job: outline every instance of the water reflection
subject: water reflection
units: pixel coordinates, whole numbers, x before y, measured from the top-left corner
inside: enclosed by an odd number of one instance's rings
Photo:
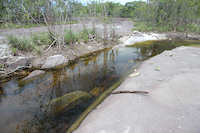
[[[47,72],[43,76],[28,82],[23,81],[16,79],[10,81],[6,83],[0,85],[0,115],[1,113],[0,126],[1,132],[6,133],[24,132],[25,133],[52,133],[56,132],[61,133],[66,131],[73,122],[88,106],[91,103],[104,91],[112,85],[122,77],[124,77],[139,64],[144,60],[149,58],[162,52],[166,50],[172,49],[183,44],[177,45],[176,41],[172,43],[159,41],[149,45],[145,45],[137,44],[133,47],[128,47],[117,49],[107,49],[102,52],[94,54],[96,55],[80,58],[78,62],[73,64],[69,66],[56,71]],[[71,109],[66,112],[62,112],[59,114],[54,115],[50,113],[52,108],[50,102],[54,99],[60,98],[66,94],[78,91],[85,92],[93,97],[88,101],[83,103],[77,104]]]

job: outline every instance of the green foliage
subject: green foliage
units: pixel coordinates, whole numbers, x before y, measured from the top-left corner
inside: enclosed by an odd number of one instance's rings
[[[48,33],[41,33],[37,34],[33,34],[32,36],[32,40],[34,43],[35,44],[39,46],[44,45],[48,45],[52,43],[52,39],[51,41],[50,37]]]
[[[0,25],[0,29],[13,28],[25,28],[38,27],[44,25],[42,24],[30,24],[32,23],[28,24],[22,24],[8,23],[4,23]]]
[[[85,43],[89,42],[89,36],[91,35],[95,35],[93,36],[97,37],[97,35],[95,31],[93,30],[87,29],[83,29],[81,32],[77,33],[75,33],[71,31],[72,32],[68,31],[65,31],[64,38],[65,43],[68,44],[72,44],[76,42],[80,42],[83,41]]]
[[[0,70],[4,68],[4,65],[2,64],[0,64]]]
[[[16,54],[17,56],[17,49],[13,47],[12,46],[11,50],[15,57]]]
[[[155,31],[162,32],[167,32],[175,30],[173,28],[173,27],[168,24],[164,25],[156,25],[154,24],[141,21],[137,22],[135,22],[134,27],[132,30],[135,30],[143,32]],[[180,25],[176,27],[176,31],[181,32],[187,32],[200,33],[200,26],[196,24],[188,24],[186,25]]]
[[[14,55],[17,53],[17,50],[29,52],[35,52],[39,54],[41,53],[41,47],[39,46],[44,45],[48,45],[52,43],[52,42],[48,34],[46,33],[41,33],[39,34],[35,34],[30,37],[24,37],[22,38],[11,35],[12,36],[8,36],[8,40],[10,45],[11,45],[11,49]]]
[[[82,32],[81,31],[79,35],[80,39],[82,39],[86,44],[89,40],[89,31],[86,29],[85,28]]]
[[[34,47],[34,45],[31,39],[27,38],[18,38],[14,36],[8,36],[8,39],[9,43],[12,47],[22,51],[33,51]]]
[[[72,44],[78,41],[79,38],[78,35],[71,31],[66,31],[64,35],[64,40],[66,44]]]
[[[138,9],[135,13],[141,14],[135,16],[135,19],[145,22],[146,28],[145,26],[137,25],[139,29],[143,29],[148,31],[150,29],[160,31],[169,31],[190,32],[198,32],[199,34],[199,27],[198,25],[200,24],[199,19],[200,15],[198,11],[199,11],[200,7],[200,1],[198,0],[175,0],[177,1],[171,0],[151,0],[149,4],[145,4]]]

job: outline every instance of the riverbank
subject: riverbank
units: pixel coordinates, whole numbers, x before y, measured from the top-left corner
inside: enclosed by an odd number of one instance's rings
[[[44,46],[48,48],[41,48],[43,49],[39,55],[29,52],[17,51],[17,55],[15,49],[11,48],[7,39],[7,36],[12,35],[22,38],[31,36],[33,34],[40,34],[49,30],[44,26],[42,27],[35,27],[27,29],[6,29],[0,30],[0,80],[11,77],[13,77],[17,74],[16,71],[20,71],[23,77],[29,74],[22,72],[24,68],[25,69],[29,68],[30,71],[37,69],[43,69],[41,65],[44,65],[45,61],[53,56],[54,60],[58,56],[57,61],[58,61],[61,56],[64,60],[57,62],[56,61],[52,62],[55,65],[51,65],[51,68],[55,67],[58,65],[65,65],[73,61],[81,56],[86,56],[95,52],[101,51],[103,49],[112,47],[118,43],[112,40],[108,40],[106,44],[102,41],[90,40],[87,43],[81,42],[74,43],[73,45],[67,45],[59,47],[52,47]],[[133,24],[129,21],[125,19],[117,19],[111,24],[106,25],[109,27],[115,26],[116,36],[120,36],[130,34]],[[74,32],[81,32],[83,29],[83,25],[88,29],[92,29],[93,27],[92,21],[88,22],[82,22],[78,24],[72,24],[71,27]],[[94,20],[96,21],[96,31],[98,35],[102,36],[104,29],[102,22]],[[63,33],[65,29],[69,29],[69,25],[55,25],[55,31],[59,33]],[[112,34],[111,28],[107,28],[108,35]],[[49,66],[44,68],[50,68]]]
[[[144,62],[137,71],[138,74],[132,74],[114,91],[145,91],[150,93],[145,95],[141,94],[113,94],[108,97],[94,110],[90,113],[74,133],[80,133],[84,132],[93,133],[106,133],[110,132],[119,133],[130,133],[151,132],[158,133],[163,132],[184,133],[188,132],[195,133],[199,133],[199,128],[198,124],[200,121],[199,117],[197,117],[200,113],[198,109],[199,105],[199,99],[200,91],[199,86],[200,62],[198,62],[200,55],[200,48],[186,47],[179,47],[171,51],[167,51]]]
[[[11,35],[17,32],[20,32],[20,29],[13,30],[9,31],[3,31],[0,40],[0,50],[1,54],[0,59],[0,79],[8,79],[14,76],[18,76],[23,77],[27,76],[31,71],[41,69],[52,69],[56,68],[60,66],[66,65],[78,58],[82,56],[90,55],[91,54],[102,50],[108,48],[113,48],[122,47],[140,42],[152,40],[164,40],[168,39],[170,40],[174,39],[187,40],[199,40],[200,36],[198,35],[189,34],[186,36],[182,33],[159,33],[147,32],[149,33],[135,31],[131,32],[131,25],[123,29],[124,26],[132,22],[128,21],[119,21],[121,22],[115,25],[116,29],[116,35],[120,37],[118,41],[111,41],[111,40],[106,43],[100,42],[93,40],[86,43],[80,42],[81,43],[76,43],[72,45],[67,45],[63,47],[53,47],[45,51],[41,51],[41,55],[35,55],[31,53],[27,52],[20,52],[17,56],[13,54],[11,49],[5,36],[6,35]],[[102,24],[98,24],[97,27],[98,34],[101,34],[103,32],[103,28]],[[36,28],[33,28],[29,34],[26,28],[26,35],[34,33],[41,31]],[[71,25],[78,31],[78,24]],[[27,72],[23,71],[25,68],[30,70]],[[86,26],[91,28],[92,24],[89,24]],[[45,65],[45,63],[50,65]],[[81,26],[79,23],[79,27]],[[45,27],[42,28],[45,29]],[[111,31],[108,32],[111,33]]]

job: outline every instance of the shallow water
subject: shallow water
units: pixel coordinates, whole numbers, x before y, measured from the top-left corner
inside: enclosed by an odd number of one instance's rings
[[[184,42],[176,41],[150,41],[143,43],[138,43],[131,47],[124,47],[117,49],[107,49],[94,55],[81,58],[75,63],[71,65],[55,71],[49,71],[33,80],[25,82],[16,78],[0,85],[0,112],[1,116],[0,123],[0,129],[1,133],[16,133],[20,132],[27,133],[64,133],[70,126],[91,103],[107,89],[120,79],[127,76],[131,72],[138,67],[141,62],[151,57],[161,53],[165,50],[170,50],[176,47],[184,45],[192,45],[199,46],[199,41],[188,41]],[[88,92],[87,94],[92,95],[85,100],[80,101],[75,104],[65,107],[65,109],[61,111],[52,113],[52,105],[47,103],[58,98],[76,91]]]

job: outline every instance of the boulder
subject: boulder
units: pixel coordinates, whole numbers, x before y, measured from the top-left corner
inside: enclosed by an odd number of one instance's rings
[[[64,65],[68,63],[68,58],[67,60],[64,56],[60,55],[53,55],[55,56],[51,56],[47,58],[45,62],[42,66],[42,69],[54,69],[62,65]]]
[[[60,97],[52,100],[50,103],[51,111],[54,114],[58,114],[68,110],[74,107],[84,101],[88,100],[92,97],[89,93],[81,91],[73,91],[75,92],[68,93],[63,96]]]
[[[30,63],[31,58],[22,57],[19,57],[15,58],[10,58],[7,60],[8,64],[7,62],[8,68],[12,70],[12,69],[16,69],[17,67],[21,67],[28,66]]]
[[[40,69],[44,63],[44,58],[37,58],[33,59],[33,60],[31,64],[33,68]]]

